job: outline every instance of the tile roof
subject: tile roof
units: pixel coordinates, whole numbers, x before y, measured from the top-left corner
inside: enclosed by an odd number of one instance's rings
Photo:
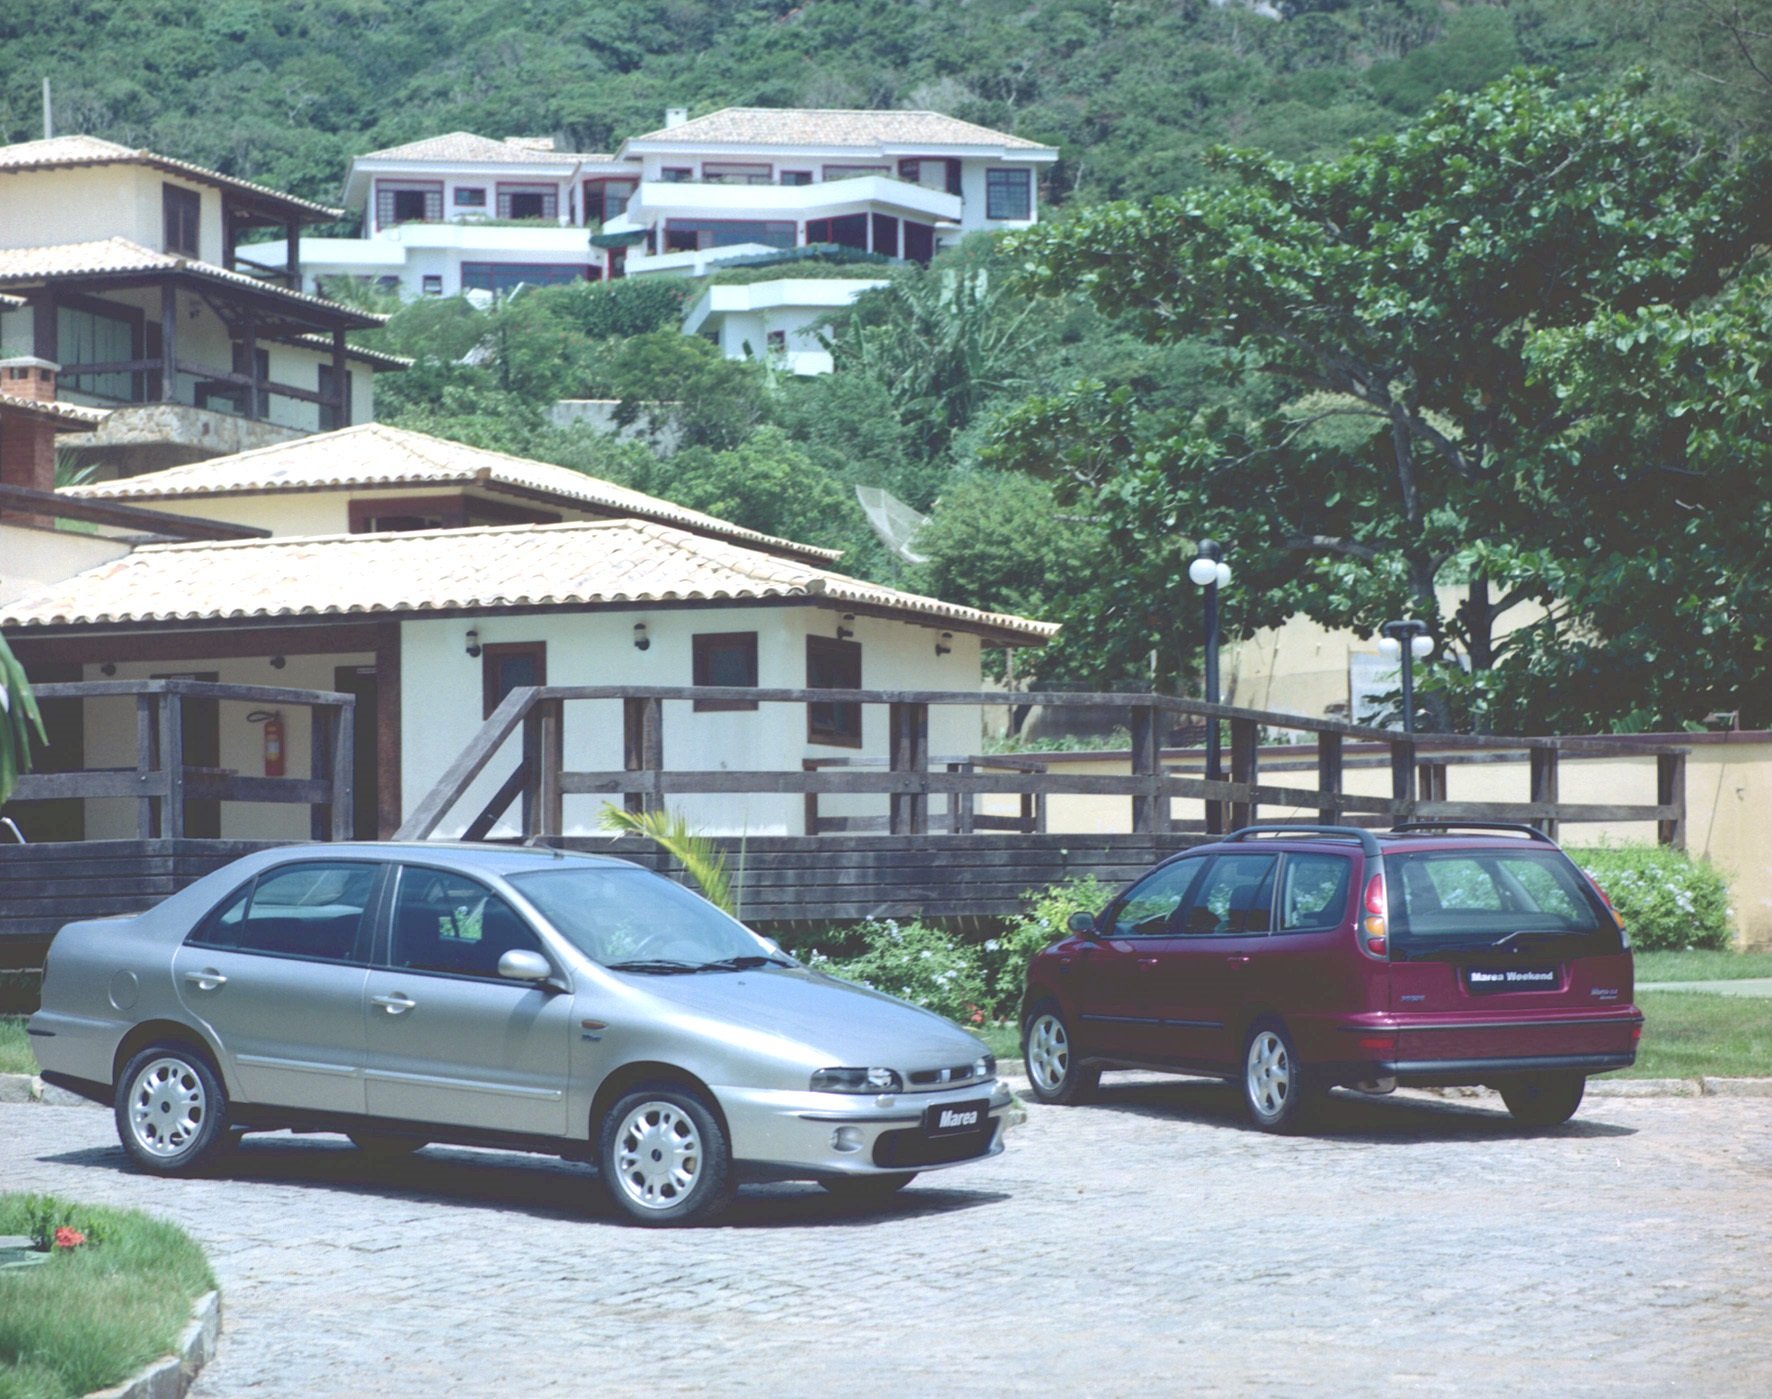
[[[343,211],[143,149],[130,148],[117,143],[86,135],[70,135],[0,146],[0,173],[109,164],[139,164],[183,175],[222,188],[243,192],[306,212],[312,221],[344,218]]]
[[[501,141],[467,132],[458,131],[360,155],[357,160],[376,160],[455,163],[527,163],[570,164],[583,159],[608,159],[608,155],[585,155],[554,150],[550,141],[545,147],[537,144],[547,138],[511,138]]]
[[[0,249],[0,284],[27,285],[46,280],[135,272],[184,271],[206,279],[251,289],[271,297],[311,308],[321,308],[337,316],[361,319],[363,329],[386,323],[388,316],[359,310],[194,259],[154,250],[124,238],[110,238],[96,241],[22,248]]]
[[[758,549],[820,563],[835,562],[841,552],[784,540],[568,468],[533,461],[384,424],[369,423],[128,478],[69,488],[68,495],[92,499],[149,500],[352,488],[369,489],[405,486],[500,485],[570,503],[580,509],[615,512],[739,542]]]
[[[0,293],[0,311],[7,310],[14,310],[22,308],[28,304],[25,298]]]
[[[693,601],[738,603],[779,599],[806,599],[981,634],[1003,644],[1042,644],[1058,630],[1053,624],[966,608],[876,585],[745,547],[638,520],[613,520],[372,535],[350,535],[142,546],[129,555],[37,589],[0,606],[0,627],[29,628],[363,615],[405,615],[497,609],[542,609]]]
[[[1039,143],[934,112],[923,111],[739,108],[726,108],[686,122],[631,138],[632,142],[670,142],[871,147],[886,144],[994,146],[1033,151],[1052,150]]]
[[[414,358],[356,346],[347,346],[347,357],[384,369],[401,370],[412,367]],[[294,342],[329,353],[331,349],[330,336],[316,332],[296,335],[292,338]]]
[[[108,411],[58,400],[44,401],[0,393],[0,410],[25,413],[51,418],[69,425],[68,430],[84,430],[96,427],[108,416]]]

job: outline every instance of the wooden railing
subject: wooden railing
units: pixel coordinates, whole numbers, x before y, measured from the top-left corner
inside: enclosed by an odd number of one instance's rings
[[[425,839],[434,833],[514,732],[522,731],[521,757],[491,799],[466,828],[466,839],[483,839],[518,800],[524,837],[560,836],[567,795],[618,797],[631,809],[655,808],[680,794],[886,795],[888,833],[915,837],[931,833],[931,798],[949,798],[948,830],[963,832],[977,796],[1009,794],[1024,798],[1026,817],[1055,795],[1125,796],[1130,800],[1132,833],[1161,834],[1192,829],[1213,833],[1253,823],[1263,805],[1305,810],[1326,824],[1363,819],[1521,822],[1552,831],[1560,823],[1656,822],[1662,843],[1685,844],[1684,750],[1626,738],[1504,738],[1486,735],[1404,734],[1394,731],[1157,695],[772,689],[727,687],[555,686],[518,688],[505,698],[401,828],[396,838]],[[884,768],[804,766],[799,770],[667,771],[663,759],[664,705],[698,700],[766,705],[847,704],[882,707],[888,712],[887,758]],[[928,717],[933,706],[979,707],[1012,700],[1016,705],[1058,705],[1120,712],[1131,734],[1129,774],[1085,774],[1057,770],[984,770],[990,759],[931,761]],[[1562,759],[1653,755],[1658,777],[1655,803],[1616,805],[1565,803],[1558,798]],[[1529,792],[1523,801],[1457,802],[1444,799],[1443,767],[1436,779],[1435,760],[1459,752],[1503,755],[1509,752],[1528,756]],[[621,703],[625,762],[621,771],[565,771],[562,762],[565,706],[582,702]],[[1160,746],[1167,728],[1180,719],[1229,724],[1229,776],[1189,776],[1167,767]],[[1315,734],[1315,787],[1281,785],[1262,780],[1260,738],[1263,727]],[[1351,740],[1385,746],[1392,780],[1389,798],[1348,793],[1344,784],[1344,746]],[[1203,822],[1178,821],[1171,812],[1176,798],[1204,802]]]
[[[15,803],[53,799],[132,798],[136,801],[136,836],[140,839],[184,839],[186,800],[309,804],[312,836],[316,841],[349,839],[353,815],[353,695],[339,692],[181,680],[121,679],[105,681],[38,684],[33,691],[41,701],[134,697],[135,763],[133,768],[31,774],[21,778],[10,800]],[[233,771],[187,764],[184,749],[184,704],[190,700],[239,701],[258,705],[306,707],[313,711],[310,774],[307,778],[246,776]]]

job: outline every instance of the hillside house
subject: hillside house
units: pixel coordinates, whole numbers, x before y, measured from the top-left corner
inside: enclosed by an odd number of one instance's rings
[[[103,423],[72,451],[106,475],[123,475],[283,441],[373,418],[375,374],[405,362],[348,347],[346,332],[378,325],[382,319],[302,293],[299,288],[300,227],[338,218],[341,212],[154,153],[78,134],[0,147],[0,292],[0,357],[28,357],[58,367],[56,395],[62,401],[107,410]],[[242,258],[242,235],[268,227],[282,232],[285,263],[269,268]]]
[[[718,684],[750,687],[981,690],[981,648],[1043,644],[1055,627],[957,606],[840,575],[835,552],[768,536],[580,473],[380,425],[364,425],[142,476],[62,491],[70,504],[147,507],[166,519],[261,537],[149,543],[23,590],[0,606],[0,627],[37,681],[189,679],[356,694],[356,833],[389,835],[437,781],[510,688],[531,684]],[[885,757],[887,737],[877,705],[671,705],[664,743],[671,764],[796,771],[809,759]],[[209,770],[259,775],[263,732],[250,704],[216,701],[186,709],[183,748]],[[76,724],[63,719],[63,760],[85,769],[129,767],[136,733],[128,697],[87,699]],[[125,838],[135,830],[136,801],[103,797],[15,815],[34,841]],[[800,834],[806,803],[792,794],[683,800],[689,819],[710,831]],[[187,803],[187,835],[253,839],[306,836],[307,812],[287,805]],[[564,758],[577,769],[624,766],[620,722],[570,729]],[[979,746],[980,710],[950,706],[930,722],[934,751],[972,754]],[[292,713],[286,742],[289,771],[306,773],[311,754],[306,716]],[[595,803],[581,803],[568,817],[580,831],[594,828]],[[476,810],[499,784],[492,778],[467,806]]]

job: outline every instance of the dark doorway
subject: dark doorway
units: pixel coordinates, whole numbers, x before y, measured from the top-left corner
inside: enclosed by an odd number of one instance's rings
[[[353,772],[354,796],[352,834],[355,839],[374,840],[379,837],[378,820],[378,687],[375,667],[371,665],[346,665],[335,668],[334,689],[356,696],[353,730],[354,751]]]
[[[219,700],[186,696],[182,703],[182,743],[185,768],[218,770],[220,766]],[[221,834],[221,803],[217,799],[187,798],[184,804],[184,835],[189,838],[218,839]],[[213,683],[219,681],[219,672],[173,672],[152,674],[154,679],[199,681]]]

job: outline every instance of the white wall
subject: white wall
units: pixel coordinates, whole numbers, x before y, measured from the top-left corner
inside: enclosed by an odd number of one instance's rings
[[[45,583],[60,581],[77,573],[124,556],[132,550],[130,544],[93,533],[0,523],[0,603],[9,601]]]
[[[342,652],[334,655],[289,656],[283,669],[272,668],[269,656],[218,660],[117,662],[114,676],[103,675],[99,661],[84,667],[82,678],[89,681],[141,678],[172,673],[217,673],[220,682],[324,690],[334,689],[335,666],[373,664],[374,654]],[[134,696],[85,702],[85,764],[88,769],[115,768],[135,769],[137,758]],[[227,839],[308,839],[310,832],[309,806],[295,804],[223,803],[221,833]],[[220,704],[220,766],[246,776],[263,776],[263,726],[247,722],[247,713],[267,706],[231,701]],[[138,829],[134,799],[94,799],[87,801],[87,840],[135,838]],[[282,707],[285,729],[286,776],[308,777],[311,752],[311,711],[304,707]],[[102,653],[103,640],[92,640],[93,651]]]
[[[407,622],[402,626],[403,800],[410,814],[481,726],[481,661],[465,655],[465,632],[475,625],[482,645],[537,641],[547,642],[547,679],[555,685],[691,684],[693,635],[701,632],[756,631],[759,636],[759,682],[763,687],[802,688],[805,683],[806,635],[834,636],[842,614],[824,607],[736,607],[553,614]],[[668,770],[799,770],[803,757],[887,757],[887,714],[880,705],[864,708],[864,745],[860,750],[807,743],[804,705],[764,704],[754,711],[695,713],[687,703],[669,703],[663,714],[664,759]],[[847,624],[863,647],[863,687],[971,690],[981,685],[977,638],[955,633],[947,657],[933,654],[942,628],[860,616]],[[696,828],[715,833],[798,834],[804,829],[802,796],[690,796],[670,801]],[[622,712],[617,700],[568,704],[563,735],[567,770],[618,771],[622,768]],[[980,747],[980,711],[967,705],[931,710],[931,755],[971,754]],[[437,833],[459,835],[517,764],[521,740],[514,734]],[[594,833],[603,797],[567,797],[564,821],[568,834]],[[884,813],[886,797],[826,799],[820,809],[831,815]],[[651,645],[644,653],[633,648],[633,624],[646,621]],[[499,834],[516,834],[515,804]]]
[[[155,169],[120,165],[11,173],[0,177],[0,247],[23,248],[124,238],[156,251],[164,248],[162,186],[170,184],[196,191],[201,199],[200,259],[220,265],[223,253],[221,191]]]

